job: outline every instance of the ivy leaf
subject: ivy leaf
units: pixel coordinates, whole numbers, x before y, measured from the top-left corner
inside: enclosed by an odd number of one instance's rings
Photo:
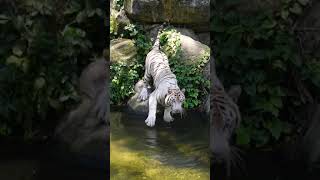
[[[56,100],[49,97],[48,99],[49,103],[49,105],[55,109],[60,109],[62,106],[60,102]]]
[[[250,142],[250,136],[246,128],[242,127],[238,129],[237,130],[236,134],[237,134],[236,140],[237,144],[242,145],[248,145]]]
[[[40,77],[36,79],[34,85],[35,89],[38,90],[44,87],[44,86],[46,82],[44,78],[42,77]]]
[[[295,3],[294,6],[289,9],[289,11],[297,15],[300,15],[302,13],[302,9],[300,5],[297,3]]]
[[[261,26],[264,28],[269,29],[274,28],[277,24],[277,22],[275,21],[267,21]]]
[[[289,12],[287,10],[283,10],[281,13],[281,15],[282,19],[287,20],[288,16],[289,16]]]
[[[275,139],[278,140],[281,134],[283,128],[282,123],[279,119],[275,119],[271,121],[270,121],[265,124],[266,127],[270,132]]]
[[[23,53],[23,50],[18,46],[14,46],[12,49],[13,54],[20,57]]]
[[[17,66],[20,66],[22,63],[23,59],[21,58],[19,58],[13,55],[9,56],[6,60],[6,64],[13,64]]]
[[[87,15],[86,11],[82,11],[78,13],[76,19],[77,22],[80,23],[81,23],[86,19]]]
[[[0,24],[5,24],[11,19],[9,17],[3,14],[0,14]]]
[[[309,0],[298,0],[300,4],[304,6],[308,4]]]

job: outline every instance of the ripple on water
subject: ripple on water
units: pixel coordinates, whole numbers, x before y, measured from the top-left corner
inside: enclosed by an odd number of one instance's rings
[[[131,116],[121,112],[111,112],[111,142],[110,149],[111,179],[162,179],[209,179],[210,167],[208,152],[208,138],[206,124],[199,121],[195,123],[196,118],[192,118],[178,121],[169,126],[160,119],[158,120],[155,128],[148,128],[144,123],[144,117]]]

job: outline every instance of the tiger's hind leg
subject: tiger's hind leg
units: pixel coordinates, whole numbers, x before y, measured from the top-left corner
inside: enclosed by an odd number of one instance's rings
[[[140,101],[144,101],[148,99],[149,95],[148,89],[145,87],[144,86],[141,90],[141,91],[138,98]]]
[[[143,83],[142,88],[139,95],[138,99],[141,101],[143,101],[147,100],[149,96],[148,87],[149,85],[150,87],[150,81],[151,77],[150,76],[147,72],[146,70],[144,77],[143,78]]]

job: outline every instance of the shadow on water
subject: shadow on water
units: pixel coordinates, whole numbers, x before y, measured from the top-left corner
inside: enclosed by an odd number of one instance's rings
[[[151,128],[146,126],[144,122],[145,116],[131,114],[123,109],[121,110],[113,110],[111,113],[111,127],[110,162],[111,164],[110,175],[112,179],[123,179],[127,178],[134,179],[194,179],[209,179],[210,170],[208,142],[208,122],[195,112],[188,112],[183,119],[176,120],[170,124],[163,121],[160,115],[156,122],[156,126]]]
[[[74,156],[74,153],[66,151],[68,150],[59,146],[53,142],[39,142],[28,143],[14,140],[6,141],[1,140],[0,159],[0,180],[43,180],[72,179],[82,180],[95,179],[99,180],[108,178],[108,172],[107,161],[102,169],[94,159],[84,157]]]
[[[210,171],[211,179],[218,180],[238,180],[242,179],[249,180],[300,180],[320,180],[320,175],[319,166],[315,169],[311,170],[305,162],[301,160],[291,158],[289,153],[291,149],[288,149],[288,145],[283,145],[277,148],[264,150],[260,149],[247,150],[243,152],[242,157],[243,161],[242,166],[242,171],[238,168],[232,168],[231,172],[231,176],[227,179],[225,168],[221,165],[211,165]]]

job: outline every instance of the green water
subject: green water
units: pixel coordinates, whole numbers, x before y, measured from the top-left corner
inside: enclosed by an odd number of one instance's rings
[[[207,121],[201,119],[199,113],[187,113],[183,119],[178,120],[171,124],[166,123],[160,118],[156,121],[156,126],[152,128],[146,126],[144,122],[145,117],[129,115],[128,113],[117,111],[111,112],[111,123],[110,166],[110,176],[112,180],[133,179],[169,179],[167,180],[180,179],[195,180],[199,179],[204,180],[209,179],[210,175],[210,170],[208,142],[208,128]]]

